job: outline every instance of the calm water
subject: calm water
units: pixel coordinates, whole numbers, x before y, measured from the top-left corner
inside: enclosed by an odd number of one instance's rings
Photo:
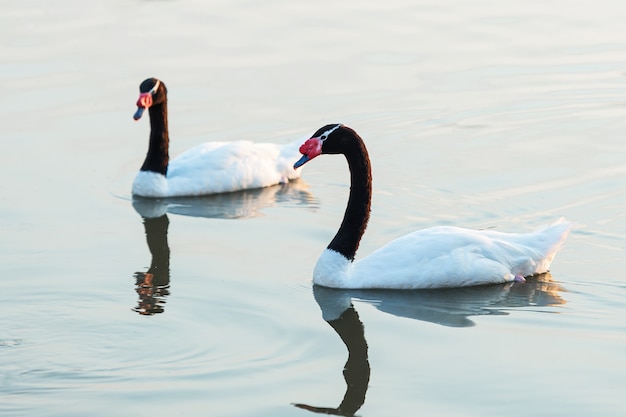
[[[238,416],[309,416],[338,407],[363,416],[626,416],[626,259],[626,141],[626,10],[621,1],[448,2],[395,0],[369,5],[359,1],[337,2],[127,1],[56,2],[0,0],[0,69],[1,201],[0,414],[8,416],[129,416],[133,415]],[[427,226],[444,224],[525,232],[565,215],[577,225],[549,275],[525,284],[460,290],[419,292],[337,291],[311,287],[312,266],[340,223],[348,192],[347,168],[342,158],[324,157],[305,167],[301,182],[233,195],[166,202],[131,201],[130,184],[147,148],[148,123],[131,121],[140,81],[150,76],[160,77],[169,87],[172,156],[202,141],[243,139],[283,143],[308,135],[326,123],[342,122],[362,133],[372,157],[375,190],[372,217],[360,250],[361,257],[395,237]]]

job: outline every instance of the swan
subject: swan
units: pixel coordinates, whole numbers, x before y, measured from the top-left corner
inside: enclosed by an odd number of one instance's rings
[[[396,239],[365,257],[355,261],[356,252],[369,220],[372,190],[370,160],[363,140],[354,130],[341,124],[330,124],[321,128],[299,148],[302,156],[293,166],[298,168],[321,154],[344,154],[349,167],[351,182],[349,197],[343,220],[337,233],[319,258],[314,268],[313,283],[327,287],[350,289],[415,289],[460,287],[521,281],[526,277],[547,272],[555,255],[562,246],[571,229],[571,223],[563,219],[532,233],[515,234],[488,230],[480,231],[448,226],[435,227],[417,231]]]
[[[139,85],[140,94],[134,119],[139,120],[147,108],[149,112],[151,129],[148,152],[143,163],[132,184],[132,195],[155,198],[166,197],[197,196],[265,187],[286,182],[300,177],[300,170],[293,171],[292,165],[299,157],[298,147],[301,141],[283,145],[245,141],[225,142],[210,142],[195,146],[169,162],[169,144],[167,98],[167,88],[163,82],[155,78],[148,78]]]

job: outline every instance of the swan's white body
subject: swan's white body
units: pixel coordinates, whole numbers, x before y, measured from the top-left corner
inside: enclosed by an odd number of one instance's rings
[[[301,169],[293,170],[293,164],[300,156],[298,149],[300,141],[283,145],[245,141],[233,142],[209,142],[193,147],[169,162],[167,176],[151,171],[139,171],[134,180],[132,187],[132,193],[139,196],[156,198],[165,197],[195,196],[236,191],[247,189],[260,188],[286,182],[300,177]]]
[[[448,288],[502,283],[514,281],[516,276],[524,277],[547,272],[554,256],[566,239],[572,224],[562,219],[551,225],[532,233],[516,234],[486,230],[480,231],[448,226],[425,229],[400,237],[362,259],[352,262],[341,254],[326,248],[315,265],[313,280],[315,284],[335,288],[358,289],[372,288],[407,289]]]

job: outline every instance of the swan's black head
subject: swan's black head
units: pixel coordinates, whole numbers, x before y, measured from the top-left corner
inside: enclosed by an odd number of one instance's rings
[[[139,86],[140,94],[136,104],[138,108],[133,117],[135,120],[139,120],[145,110],[154,105],[165,102],[167,98],[167,89],[164,83],[155,78],[151,78],[144,80]]]
[[[329,124],[316,131],[311,138],[306,141],[299,149],[303,156],[294,165],[294,169],[298,168],[321,154],[336,154],[343,153],[346,145],[345,142],[354,131],[341,124]]]

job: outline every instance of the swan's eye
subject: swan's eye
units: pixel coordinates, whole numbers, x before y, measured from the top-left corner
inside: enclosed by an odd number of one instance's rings
[[[322,140],[326,140],[327,138],[327,136],[325,135],[323,135],[319,138]]]

